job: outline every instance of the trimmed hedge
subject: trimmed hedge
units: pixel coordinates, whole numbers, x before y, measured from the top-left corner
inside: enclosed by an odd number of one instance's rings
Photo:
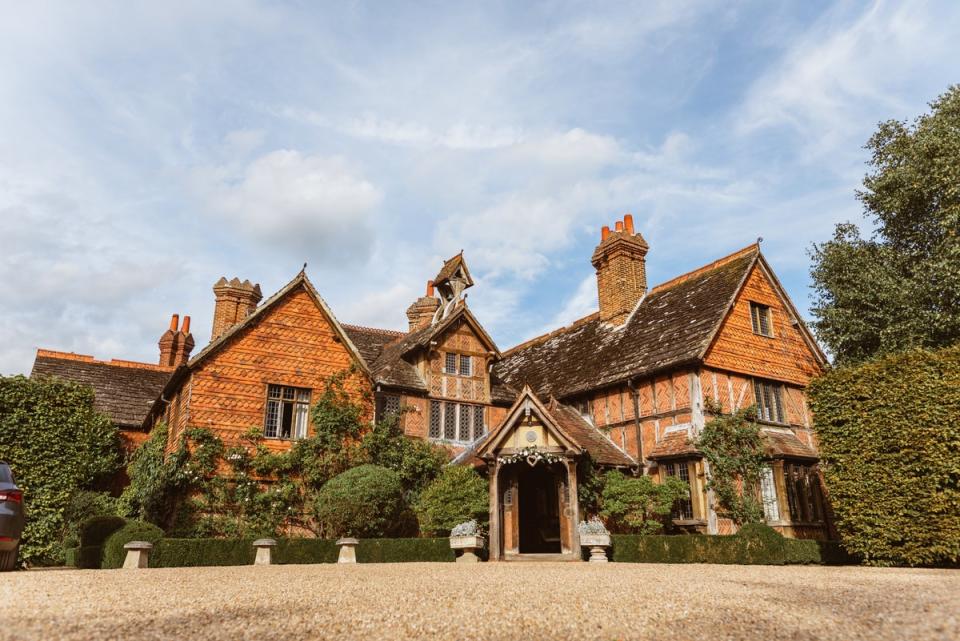
[[[405,539],[361,539],[356,551],[358,563],[428,562],[455,562],[455,553],[450,547],[449,538],[407,538]]]
[[[955,565],[960,563],[960,360],[960,345],[938,351],[916,350],[878,359],[860,366],[835,369],[812,381],[809,390],[819,443],[823,475],[840,536],[846,548],[874,565]]]
[[[231,566],[252,564],[255,557],[255,550],[252,545],[254,539],[188,539],[164,538],[157,541],[148,561],[151,567]]]
[[[123,546],[132,541],[146,541],[156,544],[163,536],[163,531],[158,527],[149,523],[138,521],[128,521],[125,525],[109,536],[103,544],[103,550],[101,568],[121,568],[127,553]],[[151,555],[151,564],[153,564],[152,553]]]
[[[102,547],[107,538],[126,524],[126,520],[117,516],[95,516],[83,520],[78,527],[79,540],[78,545],[65,548],[65,564],[84,569],[96,569],[101,567],[102,561]]]
[[[835,565],[856,563],[836,542],[829,542],[785,538],[771,528],[761,525],[746,526],[738,535],[723,536],[709,535],[612,535],[612,560],[618,562],[649,563],[696,563],[719,564],[772,565],[814,564]]]
[[[301,564],[334,563],[338,560],[339,548],[333,540],[296,538],[297,539],[277,539],[278,544],[273,553],[273,562],[279,564]]]

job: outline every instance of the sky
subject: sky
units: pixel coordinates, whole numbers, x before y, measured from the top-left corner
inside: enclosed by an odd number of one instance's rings
[[[462,249],[477,285],[469,291],[469,305],[503,350],[596,310],[596,284],[590,256],[604,226],[631,212],[648,243],[647,270],[651,286],[764,238],[762,250],[799,308],[810,317],[809,247],[830,237],[836,222],[865,222],[855,193],[867,169],[864,145],[880,120],[913,118],[960,76],[960,2],[687,1],[601,2],[181,2],[0,2],[0,374],[29,373],[37,347],[154,363],[171,314],[191,315],[198,349],[209,340],[214,284],[221,276],[252,280],[269,296],[303,267],[341,322],[403,330],[406,310],[446,259]]]

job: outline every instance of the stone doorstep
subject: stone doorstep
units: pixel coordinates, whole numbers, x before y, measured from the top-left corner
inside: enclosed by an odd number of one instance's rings
[[[503,560],[507,562],[582,562],[582,558],[578,555],[558,553],[506,553]]]

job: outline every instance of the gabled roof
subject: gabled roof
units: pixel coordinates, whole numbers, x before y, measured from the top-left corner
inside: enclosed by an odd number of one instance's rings
[[[221,336],[209,344],[188,362],[187,367],[193,369],[226,345],[230,339],[255,324],[289,294],[299,287],[303,287],[326,317],[347,349],[355,358],[357,363],[366,374],[370,375],[370,369],[359,350],[307,277],[305,271],[301,271],[287,284],[264,302],[249,316],[229,329]]]
[[[32,378],[53,377],[90,386],[94,392],[94,408],[108,416],[112,422],[122,428],[139,428],[174,370],[157,365],[127,361],[98,361],[91,356],[45,350],[40,349],[37,354],[31,374]]]
[[[555,399],[551,399],[549,404],[544,405],[529,387],[524,387],[501,423],[467,450],[454,459],[453,463],[463,463],[493,452],[507,435],[521,415],[528,409],[534,413],[564,446],[578,452],[587,452],[595,462],[602,465],[628,467],[636,465],[636,461],[611,441],[608,437],[587,421],[574,409],[560,403]]]
[[[705,267],[653,288],[638,304],[624,325],[617,327],[601,321],[597,312],[561,329],[508,350],[494,370],[503,379],[516,387],[527,383],[540,395],[551,395],[563,399],[598,388],[702,359],[752,268],[760,258],[759,246],[751,245]]]
[[[456,272],[461,267],[466,280],[466,286],[469,287],[473,285],[473,280],[463,258],[463,252],[461,249],[460,253],[445,261],[437,275],[433,281],[434,285],[438,287],[450,279]]]
[[[815,460],[819,458],[812,448],[802,442],[790,428],[774,428],[762,426],[760,432],[765,455],[770,458],[804,459]],[[647,457],[652,460],[658,460],[676,458],[698,457],[702,455],[686,431],[678,431],[666,435],[653,449]]]

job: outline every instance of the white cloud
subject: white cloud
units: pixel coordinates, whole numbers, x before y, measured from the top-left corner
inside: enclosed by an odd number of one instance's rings
[[[226,175],[222,169],[198,170],[195,175],[195,182],[211,211],[220,216],[228,228],[261,242],[289,249],[307,250],[327,262],[363,260],[368,256],[372,241],[371,220],[383,197],[380,191],[342,158],[306,155],[294,150],[284,149],[268,153],[252,161],[239,176]]]

